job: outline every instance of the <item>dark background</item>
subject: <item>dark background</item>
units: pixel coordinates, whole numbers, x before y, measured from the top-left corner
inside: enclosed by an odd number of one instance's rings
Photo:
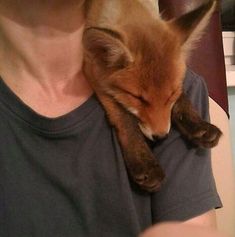
[[[235,31],[235,0],[222,0],[222,25],[223,31]]]

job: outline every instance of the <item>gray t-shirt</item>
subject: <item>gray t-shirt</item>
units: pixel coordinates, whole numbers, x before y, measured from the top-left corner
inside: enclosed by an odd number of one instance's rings
[[[201,214],[211,209],[221,207],[221,203],[217,193],[211,169],[209,150],[192,148],[180,135],[176,130],[172,127],[169,137],[159,144],[151,144],[154,151],[166,173],[167,179],[161,190],[154,194],[149,194],[140,190],[129,180],[114,130],[110,127],[103,109],[94,95],[78,108],[63,116],[53,119],[47,118],[36,113],[26,105],[0,80],[0,237],[7,237],[101,237],[135,237],[143,230],[154,223],[169,220],[185,220]],[[186,76],[185,90],[203,117],[208,117],[208,98],[204,82],[192,72],[188,71]]]

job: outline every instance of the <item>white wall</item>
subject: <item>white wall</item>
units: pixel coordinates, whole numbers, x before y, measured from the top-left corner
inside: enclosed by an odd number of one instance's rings
[[[231,134],[232,144],[232,148],[234,164],[235,164],[235,87],[232,87],[228,88],[229,107],[230,121]]]

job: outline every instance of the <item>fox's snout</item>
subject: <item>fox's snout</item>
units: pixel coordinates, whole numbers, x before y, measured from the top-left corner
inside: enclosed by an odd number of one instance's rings
[[[153,129],[149,126],[145,124],[141,123],[139,123],[139,125],[140,129],[145,136],[149,139],[153,141],[156,140],[165,138],[168,134],[170,130],[171,124],[170,122],[166,124],[166,126],[162,127],[164,126],[157,128],[159,129]]]

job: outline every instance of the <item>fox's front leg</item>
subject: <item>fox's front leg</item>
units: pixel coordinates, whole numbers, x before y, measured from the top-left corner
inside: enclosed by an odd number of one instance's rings
[[[217,145],[222,133],[219,128],[214,125],[203,120],[196,111],[193,107],[190,101],[184,93],[179,97],[179,98],[173,108],[172,113],[172,123],[176,125],[181,134],[187,139],[195,145],[201,147],[209,148],[213,147]]]
[[[139,128],[137,119],[120,105],[107,95],[98,95],[98,96],[106,111],[111,125],[115,127],[117,134],[117,136],[121,146],[125,163],[130,176],[135,183],[136,183],[143,189],[150,192],[156,191],[159,189],[164,178],[164,173],[161,168],[156,158],[153,154],[148,145],[146,144],[145,139]]]

